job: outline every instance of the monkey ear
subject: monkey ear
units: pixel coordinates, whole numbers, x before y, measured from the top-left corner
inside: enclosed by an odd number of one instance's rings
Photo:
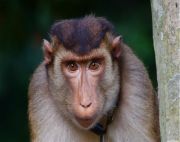
[[[114,58],[119,58],[121,54],[121,48],[122,40],[122,36],[118,36],[114,38],[112,44],[112,54]]]
[[[53,49],[52,48],[50,43],[48,43],[50,42],[44,39],[43,42],[43,46],[44,60],[45,64],[49,64],[51,62],[52,58]]]

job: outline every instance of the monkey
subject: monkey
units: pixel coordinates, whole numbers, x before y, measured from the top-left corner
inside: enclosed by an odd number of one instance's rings
[[[156,95],[146,70],[143,64],[123,40],[122,36],[116,33],[113,25],[106,18],[89,15],[82,18],[76,19],[69,19],[55,22],[50,29],[50,41],[44,40],[42,45],[44,56],[44,60],[37,68],[32,76],[28,91],[28,106],[29,122],[31,134],[31,142],[160,142],[157,95]]]

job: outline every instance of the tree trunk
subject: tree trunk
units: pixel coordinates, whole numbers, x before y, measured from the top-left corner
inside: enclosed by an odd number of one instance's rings
[[[151,0],[152,13],[153,21],[153,35],[155,51],[157,71],[158,89],[159,104],[160,114],[161,139],[162,142],[180,142],[180,0]]]

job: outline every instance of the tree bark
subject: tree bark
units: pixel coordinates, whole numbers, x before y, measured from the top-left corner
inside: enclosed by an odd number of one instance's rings
[[[157,71],[158,90],[160,117],[161,141],[164,142],[180,142],[180,0],[151,0],[152,13],[153,21],[153,35],[155,51]]]

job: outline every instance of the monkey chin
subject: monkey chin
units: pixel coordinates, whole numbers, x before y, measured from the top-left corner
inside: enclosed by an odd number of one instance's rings
[[[75,117],[76,125],[77,123],[78,127],[80,127],[82,129],[88,130],[92,128],[96,123],[97,122],[96,117],[86,117],[82,118],[78,117]]]

